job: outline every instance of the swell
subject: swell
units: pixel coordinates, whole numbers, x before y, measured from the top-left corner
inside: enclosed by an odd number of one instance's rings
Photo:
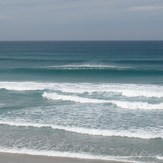
[[[83,59],[73,60],[68,60],[56,58],[51,58],[53,57],[47,58],[47,54],[45,58],[45,56],[34,56],[28,57],[26,56],[22,57],[24,56],[17,58],[19,57],[0,57],[0,61],[9,62],[7,61],[11,62],[9,61],[14,62],[12,61],[16,62],[21,63],[19,62],[25,63],[29,63],[34,65],[35,67],[35,63],[48,63],[48,65],[51,64],[58,64],[56,65],[60,64],[61,66],[67,64],[79,63],[80,64],[81,62],[81,66],[84,62],[86,62],[88,61]]]
[[[10,56],[6,57],[4,56],[0,56],[0,61],[25,61],[35,61],[39,62],[44,61],[62,61],[65,63],[68,62],[72,62],[76,63],[81,62],[91,63],[92,62],[87,59],[83,59],[69,60],[63,58],[66,57],[66,53],[61,60],[55,56],[62,55],[61,53],[57,54],[50,54],[46,53],[46,56],[44,56],[45,54],[44,52],[42,56],[41,53],[27,53],[27,54],[32,56],[28,57],[25,55],[24,54],[24,58],[22,54],[19,55],[21,56],[16,56],[14,57]],[[98,62],[103,63],[105,64],[103,65],[112,64],[140,64],[147,64],[151,65],[152,64],[163,64],[163,60],[161,59],[140,59],[110,59],[110,58],[105,60],[99,59],[98,58]],[[47,57],[50,56],[49,58]],[[57,58],[52,58],[55,57]],[[42,57],[44,58],[41,58]],[[98,64],[97,65],[98,67]]]
[[[67,77],[65,76],[70,76],[75,77],[73,76],[85,77],[99,77],[99,76],[107,78],[108,77],[122,77],[124,78],[126,76],[139,77],[143,77],[147,76],[154,77],[163,76],[163,69],[155,69],[141,68],[143,69],[138,68],[134,68],[118,67],[117,68],[113,67],[67,67],[45,67],[43,68],[2,68],[0,69],[0,73],[23,74],[21,75],[28,74],[32,75],[55,76],[62,76]]]
[[[50,124],[32,123],[26,122],[28,123],[23,122],[19,122],[5,121],[0,121],[0,125],[6,125],[16,127],[27,127],[44,128],[50,128],[56,130],[61,130],[69,132],[72,132],[80,134],[85,134],[95,136],[115,137],[124,137],[133,138],[146,139],[150,139],[163,138],[163,132],[162,130],[156,131],[153,129],[146,131],[144,129],[124,130],[105,130],[97,129],[85,128],[69,126],[62,126]]]
[[[146,65],[149,64],[147,65],[160,64],[158,65],[163,64],[163,60],[159,59],[161,60],[155,59],[149,60],[151,59],[147,60],[143,60],[145,59],[139,60],[140,59],[136,60],[137,59],[133,60],[121,60],[113,61],[113,63],[128,64],[139,64],[144,65],[142,64]]]

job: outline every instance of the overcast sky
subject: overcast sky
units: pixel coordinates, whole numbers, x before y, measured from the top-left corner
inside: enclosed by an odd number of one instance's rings
[[[163,40],[163,0],[0,0],[0,40]]]

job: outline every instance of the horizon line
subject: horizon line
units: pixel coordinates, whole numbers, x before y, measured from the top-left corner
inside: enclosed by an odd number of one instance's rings
[[[117,42],[115,41],[119,42],[120,41],[125,41],[123,42],[128,41],[163,41],[163,39],[161,40],[0,40],[0,42],[86,42],[90,41],[94,42],[98,42],[102,41],[101,42],[107,41],[110,42],[108,41],[112,42],[110,41],[115,42],[113,41]]]

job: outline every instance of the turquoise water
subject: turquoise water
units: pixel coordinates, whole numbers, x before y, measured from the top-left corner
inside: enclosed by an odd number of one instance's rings
[[[107,41],[83,42],[77,42],[0,42],[0,152],[22,153],[40,155],[77,157],[78,158],[90,158],[108,160],[125,160],[143,162],[163,162],[163,56],[163,41],[111,42]]]

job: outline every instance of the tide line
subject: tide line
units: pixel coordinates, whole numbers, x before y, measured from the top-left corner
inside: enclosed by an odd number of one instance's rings
[[[3,153],[20,154],[24,154],[36,156],[40,156],[53,157],[72,158],[79,159],[86,159],[95,160],[112,161],[124,161],[129,163],[132,162],[126,159],[131,159],[134,157],[130,156],[110,156],[94,155],[86,153],[79,153],[69,152],[61,151],[41,150],[28,149],[24,148],[20,149],[16,148],[10,148],[0,147],[0,152]],[[132,163],[136,163],[136,161],[131,161],[133,162]]]

